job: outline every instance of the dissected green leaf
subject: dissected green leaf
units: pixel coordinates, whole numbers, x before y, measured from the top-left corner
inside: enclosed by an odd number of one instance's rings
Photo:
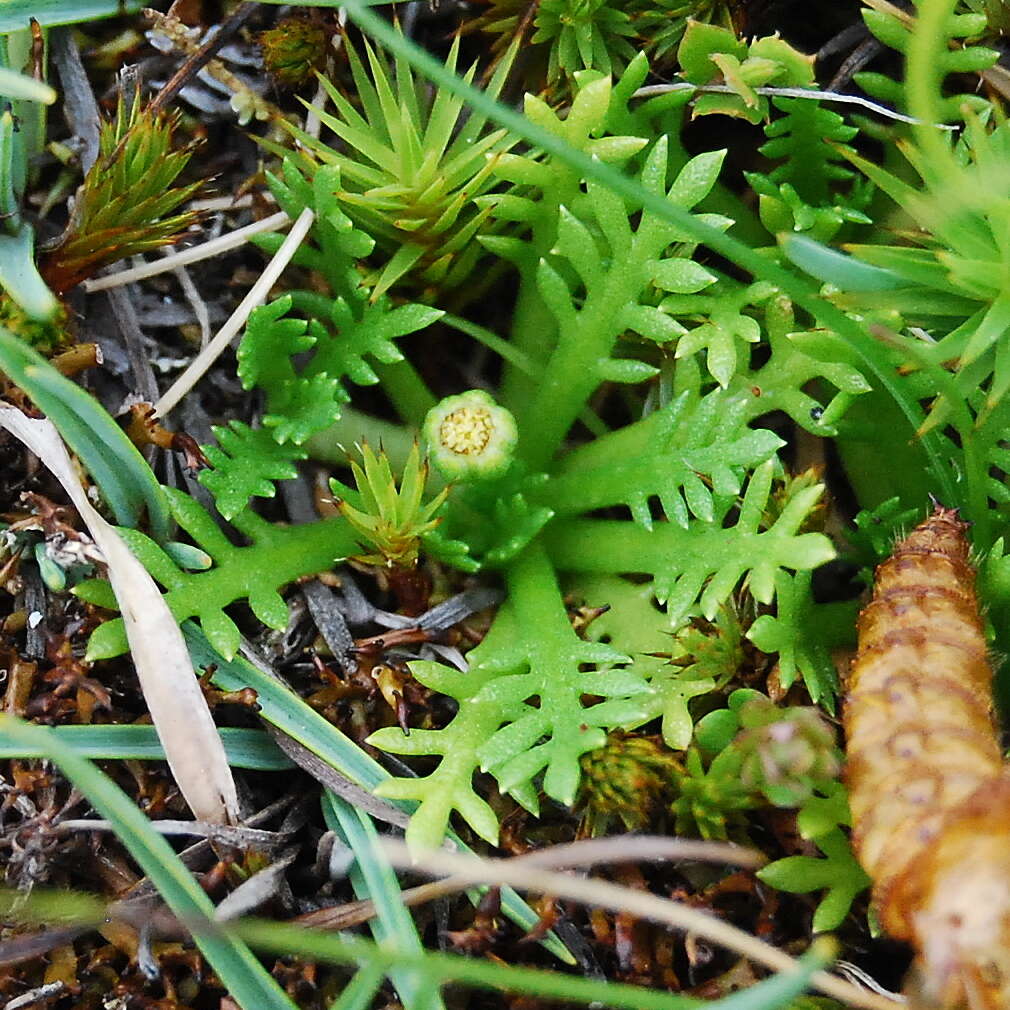
[[[827,932],[838,928],[849,912],[853,900],[870,886],[870,880],[857,862],[843,828],[852,825],[845,788],[838,782],[823,787],[806,801],[798,816],[798,826],[803,837],[814,841],[825,857],[791,856],[775,861],[758,871],[758,877],[777,889],[793,893],[826,892],[815,912],[814,931]]]
[[[776,577],[776,616],[761,615],[747,632],[747,637],[765,653],[778,654],[779,678],[784,690],[794,683],[798,674],[802,676],[812,701],[823,705],[830,712],[834,712],[839,686],[838,676],[831,654],[832,640],[825,632],[830,608],[815,605],[812,597],[810,572],[798,572],[792,576],[783,570]],[[856,607],[844,607],[842,622],[848,629],[853,627]]]
[[[212,429],[218,440],[218,446],[204,446],[203,451],[211,467],[200,472],[199,480],[214,496],[217,509],[226,519],[230,519],[248,506],[253,496],[272,498],[276,492],[274,481],[297,478],[296,460],[305,458],[306,453],[295,446],[278,444],[268,429],[253,429],[240,421],[232,420],[227,427],[217,425]]]
[[[803,488],[790,500],[769,530],[760,530],[761,512],[771,487],[774,464],[772,460],[756,468],[750,479],[734,525],[719,525],[729,506],[727,501],[713,523],[691,523],[686,530],[668,523],[650,530],[617,520],[573,519],[558,520],[547,532],[546,543],[553,561],[564,570],[591,572],[648,573],[654,577],[657,596],[666,606],[676,626],[696,600],[700,600],[702,613],[710,619],[744,577],[752,596],[760,602],[770,602],[774,596],[776,571],[780,569],[808,570],[834,557],[834,549],[823,534],[796,532],[822,492],[820,487]]]
[[[228,539],[203,506],[179,490],[163,488],[174,520],[214,562],[211,568],[201,571],[188,571],[155,542],[137,530],[124,529],[119,532],[155,579],[166,589],[166,602],[179,622],[196,616],[213,645],[228,659],[237,652],[241,631],[223,609],[238,599],[246,599],[257,619],[278,631],[286,627],[289,609],[278,591],[297,578],[324,572],[356,549],[351,529],[342,517],[294,526],[272,525],[248,511],[235,514],[233,523],[251,542],[246,546],[237,546]],[[99,626],[88,641],[89,659],[109,658],[126,652],[127,645],[121,619],[114,619]],[[83,598],[102,600],[103,580],[81,583],[74,591]]]

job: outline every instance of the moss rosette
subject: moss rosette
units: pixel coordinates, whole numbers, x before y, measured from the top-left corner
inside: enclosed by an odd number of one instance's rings
[[[431,462],[448,481],[477,481],[502,475],[511,464],[518,436],[515,419],[508,410],[498,405],[490,395],[480,390],[472,390],[444,399],[427,413],[422,430]]]

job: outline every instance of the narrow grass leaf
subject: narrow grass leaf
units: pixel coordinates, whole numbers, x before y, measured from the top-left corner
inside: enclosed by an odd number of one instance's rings
[[[22,745],[26,751],[42,751],[48,760],[54,762],[101,816],[115,824],[117,837],[158,890],[170,910],[183,921],[194,927],[211,919],[214,913],[213,903],[165,839],[153,831],[147,819],[128,796],[109,778],[60,739],[48,728],[33,725],[6,714],[0,714],[0,738],[5,746]],[[293,1003],[239,937],[218,930],[197,930],[194,937],[197,945],[231,995],[244,1010],[297,1010]]]
[[[358,970],[349,983],[345,986],[340,995],[330,1006],[329,1010],[368,1010],[373,1006],[373,1002],[378,991],[385,979],[385,974],[379,967],[367,965]]]
[[[234,931],[253,947],[279,955],[295,956],[333,963],[382,968],[387,974],[394,968],[411,969],[422,974],[432,983],[462,985],[495,993],[512,992],[568,1003],[587,1004],[619,1010],[686,1010],[703,1006],[720,1010],[719,1003],[703,1003],[686,997],[630,985],[586,978],[561,972],[509,966],[485,960],[432,952],[416,953],[402,951],[347,934],[326,934],[272,922],[248,920],[235,925]]]
[[[869,264],[816,241],[807,236],[785,233],[779,237],[779,245],[787,259],[813,277],[823,282],[830,283],[847,292],[871,292],[895,290],[908,287],[908,281],[889,270]]]
[[[736,993],[712,1004],[713,1010],[775,1010],[793,1005],[792,1001],[810,987],[812,977],[832,960],[838,947],[831,938],[825,937],[815,941],[810,950],[800,958],[800,969],[793,972],[783,972],[757,985]]]
[[[403,902],[402,892],[395,871],[382,850],[377,830],[371,818],[331,792],[325,791],[323,799],[323,813],[328,827],[339,834],[355,854],[355,863],[350,872],[350,880],[356,896],[360,900],[370,899],[375,905],[376,917],[369,922],[374,939],[382,945],[417,954],[424,951],[412,916]],[[389,973],[405,1010],[445,1010],[437,987],[420,972],[396,968]]]
[[[170,524],[166,500],[160,486],[143,457],[123,431],[94,398],[75,383],[62,375],[47,361],[6,329],[0,328],[0,369],[23,390],[49,418],[92,476],[120,525],[131,527],[139,526],[145,507],[151,535],[161,543],[168,539]]]
[[[64,725],[52,727],[50,731],[60,742],[73,749],[79,756],[93,760],[166,760],[165,752],[154,725],[111,724],[107,725]],[[294,768],[293,763],[277,746],[267,732],[255,729],[227,727],[218,730],[230,766],[257,771],[285,771]],[[24,744],[0,738],[0,759],[44,757],[44,752],[38,748],[26,752]]]
[[[30,19],[34,18],[42,26],[84,23],[101,18],[136,12],[144,5],[138,0],[0,0],[0,32],[5,34],[29,27]]]
[[[33,229],[24,223],[16,235],[0,234],[0,285],[21,308],[30,319],[46,322],[51,321],[58,312],[59,303],[42,278],[35,266],[33,248],[34,244]]]
[[[55,90],[43,82],[4,67],[0,67],[0,94],[9,99],[21,99],[49,105],[55,102],[57,95]]]

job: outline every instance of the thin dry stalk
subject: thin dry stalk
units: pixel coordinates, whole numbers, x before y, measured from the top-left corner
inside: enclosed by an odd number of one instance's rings
[[[601,880],[577,877],[531,865],[524,857],[508,860],[487,860],[434,850],[415,860],[404,842],[392,839],[383,839],[383,849],[388,859],[398,868],[435,876],[450,876],[467,885],[508,885],[519,891],[547,894],[622,913],[675,929],[693,933],[777,972],[797,971],[799,965],[794,958],[746,932],[704,912],[671,900]],[[894,1010],[895,1002],[867,991],[822,970],[813,976],[811,985],[819,991],[851,1006],[871,1010]]]
[[[164,273],[174,269],[212,258],[245,244],[252,236],[278,230],[286,225],[291,219],[282,211],[261,220],[221,235],[206,242],[166,256],[161,260],[147,263],[98,278],[84,281],[82,286],[86,292],[91,293],[121,286]],[[196,210],[198,201],[191,206]]]
[[[214,56],[239,30],[257,8],[257,4],[253,2],[244,2],[237,7],[222,23],[215,34],[202,43],[182,64],[151,102],[151,110],[165,108],[178,94]]]
[[[163,418],[174,408],[224,351],[235,336],[241,331],[253,309],[265,301],[271,289],[296,252],[310,229],[315,217],[314,212],[307,207],[301,212],[284,241],[260,277],[216,335],[197,356],[155,405],[155,414]]]
[[[510,862],[547,868],[573,867],[586,868],[605,863],[657,862],[666,861],[695,861],[734,865],[749,869],[756,869],[768,862],[761,852],[730,844],[657,836],[635,836],[586,839],[567,844],[553,846],[515,858]],[[321,909],[300,916],[297,921],[308,927],[332,930],[347,929],[367,922],[376,914],[374,905],[369,899]],[[448,877],[442,880],[427,883],[402,891],[402,899],[406,906],[413,907],[458,893],[472,886],[467,878]]]

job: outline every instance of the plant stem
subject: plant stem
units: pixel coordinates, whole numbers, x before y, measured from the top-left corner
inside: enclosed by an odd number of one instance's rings
[[[404,359],[391,364],[375,363],[373,368],[380,380],[383,390],[388,396],[396,410],[407,424],[416,428],[420,428],[428,411],[439,402],[410,361]]]
[[[418,436],[417,430],[386,420],[374,417],[345,405],[341,409],[341,416],[329,427],[311,437],[303,446],[312,458],[337,466],[347,466],[347,451],[357,444],[367,443],[375,447],[381,446],[395,472],[401,472],[411,449]],[[437,477],[433,472],[428,480]]]
[[[533,263],[520,266],[520,285],[513,313],[509,344],[533,365],[535,370],[539,370],[557,339],[557,324],[541,298],[535,282],[535,267]],[[510,362],[506,361],[501,384],[500,402],[515,414],[524,403],[529,402],[536,390],[536,383],[529,373],[516,367]]]
[[[541,376],[532,401],[517,417],[520,433],[520,453],[534,471],[545,469],[600,381],[598,363],[609,356],[621,328],[616,323],[620,309],[638,295],[639,270],[617,261],[607,273],[605,282],[591,292],[579,312],[574,314],[574,324],[561,336]],[[631,258],[635,257],[637,242],[631,244]]]

